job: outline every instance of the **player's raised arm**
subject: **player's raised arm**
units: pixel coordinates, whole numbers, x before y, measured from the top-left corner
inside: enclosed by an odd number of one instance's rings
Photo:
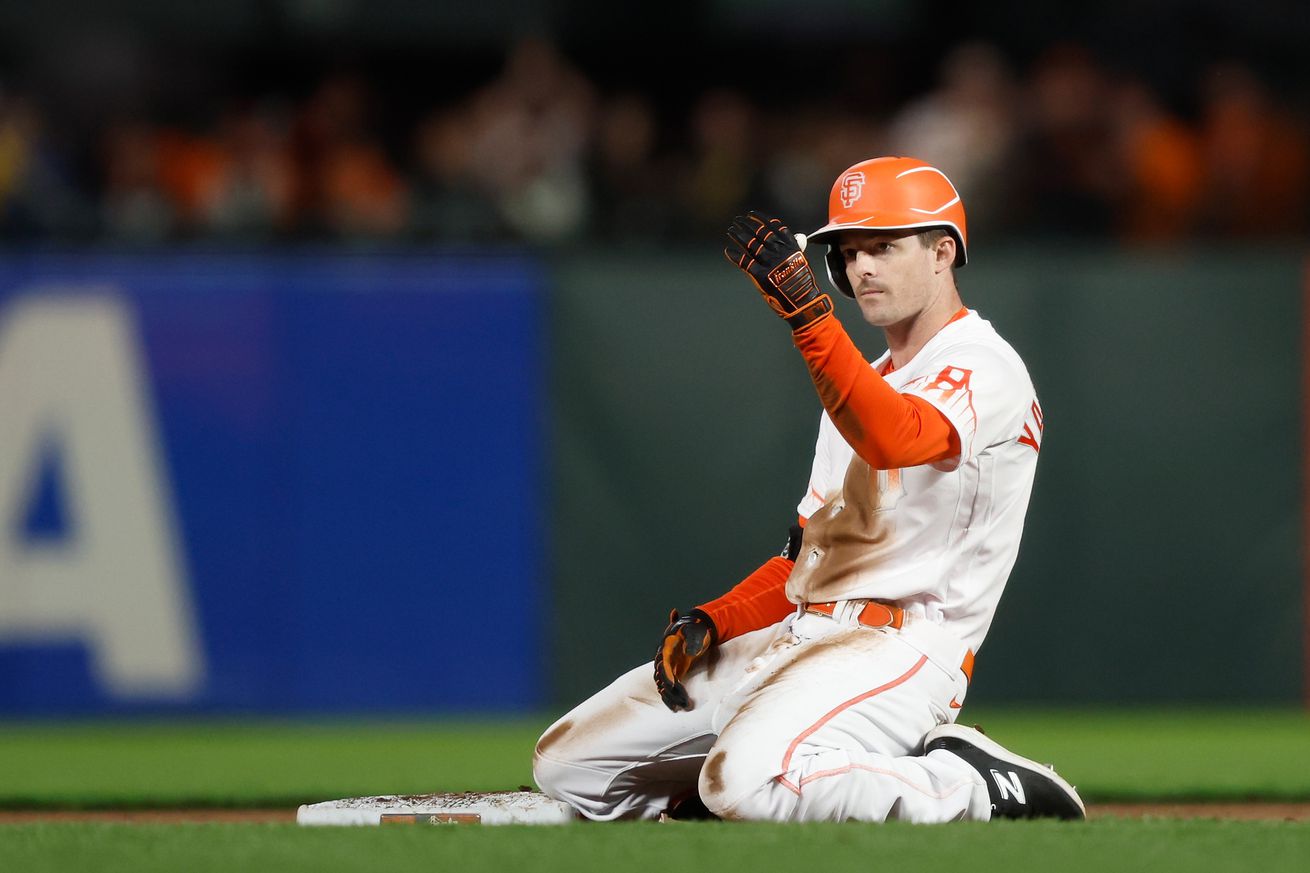
[[[959,454],[960,442],[953,426],[940,411],[923,399],[899,394],[870,367],[833,313],[830,297],[821,291],[794,236],[781,220],[752,212],[735,220],[729,229],[725,257],[749,276],[770,308],[791,326],[795,342],[804,357],[821,401],[840,432],[855,451],[875,469],[894,469],[945,460]]]

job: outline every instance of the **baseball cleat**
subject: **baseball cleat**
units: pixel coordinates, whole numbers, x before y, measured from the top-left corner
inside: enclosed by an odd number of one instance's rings
[[[987,785],[992,807],[992,818],[1028,819],[1035,818],[1057,818],[1069,820],[1082,820],[1086,818],[1086,808],[1075,789],[1057,774],[1052,767],[1042,765],[1008,751],[977,729],[951,724],[937,727],[925,737],[924,755],[936,749],[952,753],[977,770]]]

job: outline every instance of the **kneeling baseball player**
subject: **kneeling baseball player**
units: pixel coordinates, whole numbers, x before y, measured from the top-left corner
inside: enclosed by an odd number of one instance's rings
[[[541,737],[534,755],[534,775],[542,790],[596,820],[657,818],[677,804],[696,799],[722,819],[785,821],[900,820],[922,823],[1033,817],[1085,818],[1085,807],[1073,788],[1048,768],[1010,752],[980,732],[954,723],[1017,551],[1041,443],[1042,413],[1024,362],[986,320],[962,305],[953,272],[967,262],[966,217],[958,193],[943,172],[915,158],[885,157],[858,163],[839,176],[830,193],[829,222],[802,242],[779,219],[753,213],[732,222],[724,254],[755,283],[768,306],[788,324],[824,407],[808,486],[785,555],[771,559],[724,595],[683,614],[674,611],[653,664],[635,668],[561,718]],[[866,321],[884,330],[889,350],[870,365],[851,341],[810,270],[802,248],[826,243],[828,277]]]

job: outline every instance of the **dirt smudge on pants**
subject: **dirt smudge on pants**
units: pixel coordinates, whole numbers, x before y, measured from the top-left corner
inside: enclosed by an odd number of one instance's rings
[[[536,750],[539,753],[545,752],[557,744],[572,730],[574,723],[571,719],[564,719],[549,730],[546,734],[542,736],[537,745]]]
[[[713,795],[719,795],[723,789],[723,771],[727,756],[725,751],[721,749],[716,749],[711,752],[705,763],[703,770],[703,778],[707,791]]]

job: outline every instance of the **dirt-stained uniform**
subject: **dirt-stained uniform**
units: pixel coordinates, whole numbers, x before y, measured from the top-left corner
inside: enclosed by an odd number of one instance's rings
[[[788,246],[796,245],[782,223],[755,215],[740,220],[728,256],[751,275],[774,309],[788,321],[824,404],[808,486],[797,508],[803,532],[786,557],[774,558],[723,597],[699,607],[695,620],[710,628],[710,645],[658,689],[648,664],[639,665],[559,719],[540,739],[533,762],[542,789],[593,819],[655,818],[694,790],[715,815],[728,819],[910,821],[987,820],[1046,774],[1029,773],[1018,756],[973,761],[971,736],[947,738],[967,691],[976,653],[984,641],[1018,550],[1041,443],[1043,414],[1021,358],[977,312],[959,307],[895,367],[891,350],[870,364],[860,355]],[[834,284],[876,319],[883,291],[875,265],[860,279],[860,252],[838,244],[847,230],[901,233],[871,240],[870,257],[898,258],[918,269],[915,232],[945,227],[957,245],[955,265],[964,264],[964,212],[947,177],[922,162],[896,158],[862,162],[838,178],[829,203],[833,220],[810,240],[832,240],[828,261]],[[955,295],[954,282],[926,260],[923,275]],[[1071,789],[1053,776],[1070,816],[1082,809]],[[966,743],[965,753],[939,748],[947,740]],[[941,311],[935,284],[923,297]],[[673,624],[665,640],[684,641]]]

